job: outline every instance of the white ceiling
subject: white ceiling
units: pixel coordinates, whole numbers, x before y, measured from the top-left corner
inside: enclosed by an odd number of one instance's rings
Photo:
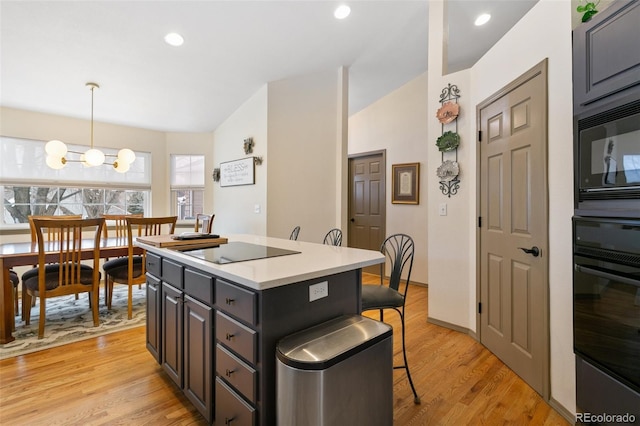
[[[18,1],[0,0],[0,105],[10,107],[88,119],[90,114],[90,93],[84,83],[94,81],[102,87],[95,92],[95,120],[163,131],[202,132],[212,131],[265,83],[345,66],[350,70],[349,112],[353,114],[427,70],[428,1],[404,0],[380,1],[350,0],[351,16],[339,22],[332,16],[338,1],[183,1]],[[535,4],[536,0],[449,0],[449,54],[449,72],[470,67]],[[185,37],[185,44],[179,48],[166,45],[162,37],[173,30]],[[490,12],[493,17],[485,27],[474,27],[473,21],[479,12]]]

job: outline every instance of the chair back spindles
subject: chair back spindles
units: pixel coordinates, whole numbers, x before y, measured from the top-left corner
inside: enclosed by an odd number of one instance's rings
[[[323,242],[326,245],[341,246],[342,242],[342,231],[338,228],[332,228],[325,236]]]
[[[300,230],[300,226],[295,226],[290,235],[289,239],[292,240],[297,240]]]
[[[398,291],[402,278],[402,274],[406,266],[408,266],[407,276],[407,285],[411,273],[414,254],[414,244],[412,238],[405,234],[396,234],[387,238],[383,243],[381,247],[381,251],[389,261],[392,268],[389,277],[389,286],[395,290]],[[382,279],[384,274],[380,274]],[[405,295],[407,290],[405,287]]]
[[[36,243],[37,239],[36,234],[36,230],[34,224],[34,219],[47,220],[73,220],[82,219],[82,215],[29,215],[28,217],[30,228],[31,242]],[[46,241],[52,241],[61,240],[60,236],[56,230],[57,228],[42,226],[47,231],[42,234],[47,236]]]
[[[210,215],[206,214],[196,214],[196,220],[194,230],[195,232],[199,232],[209,234],[212,232],[212,224],[215,217],[215,214]]]
[[[143,214],[104,214],[101,216],[105,219],[106,223],[103,229],[103,234],[104,238],[108,238],[109,234],[108,225],[112,222],[114,231],[110,236],[123,239],[127,237],[127,229],[126,218],[131,217],[143,217]]]

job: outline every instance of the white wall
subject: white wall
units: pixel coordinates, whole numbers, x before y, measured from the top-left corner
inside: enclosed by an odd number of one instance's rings
[[[214,145],[213,152],[214,168],[220,167],[220,163],[244,158],[248,156],[263,157],[263,165],[255,165],[255,185],[221,187],[217,181],[213,186],[213,211],[216,215],[214,222],[215,232],[221,235],[236,233],[245,233],[261,235],[267,235],[267,186],[268,182],[267,171],[269,164],[269,159],[267,155],[268,144],[267,127],[267,84],[246,101],[222,124],[214,132]],[[243,148],[244,139],[252,137],[254,143],[253,154],[246,155]],[[255,213],[255,205],[259,206],[259,213]]]
[[[397,233],[405,233],[413,237],[415,245],[415,256],[412,274],[412,281],[427,283],[427,216],[430,206],[427,188],[435,178],[435,170],[428,167],[427,160],[430,143],[427,138],[427,73],[424,73],[365,109],[349,117],[349,137],[348,154],[354,154],[386,149],[386,235]],[[420,192],[418,205],[391,204],[392,164],[407,163],[420,162]]]
[[[268,171],[268,197],[267,228],[269,236],[288,238],[295,225],[302,226],[298,240],[321,243],[326,232],[341,225],[336,218],[347,215],[340,201],[342,197],[337,188],[347,184],[337,185],[338,181],[343,179],[342,162],[335,153],[343,150],[347,140],[339,129],[343,120],[343,103],[341,86],[344,82],[342,68],[268,83],[268,153],[265,159]]]

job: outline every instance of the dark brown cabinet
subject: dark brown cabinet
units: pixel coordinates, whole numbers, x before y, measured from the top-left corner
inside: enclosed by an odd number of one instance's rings
[[[160,312],[159,312],[161,300],[161,281],[157,278],[150,274],[147,274],[146,281],[146,302],[147,316],[146,339],[146,347],[159,364],[162,362],[161,357],[161,343],[160,320]]]
[[[629,91],[640,84],[640,0],[615,2],[587,22],[580,25],[573,32],[573,70],[574,114],[580,114],[586,111],[612,102],[617,103],[623,102]]]
[[[213,389],[212,385],[213,351],[212,339],[213,321],[213,309],[201,303],[189,296],[184,296],[183,352],[184,359],[183,390],[187,397],[207,420],[212,420],[213,399],[212,395]]]
[[[182,365],[183,345],[183,292],[166,283],[162,283],[162,300],[161,304],[162,308],[161,312],[162,346],[161,363],[162,367],[169,377],[182,389],[183,369]]]
[[[167,283],[162,283],[162,367],[167,374],[183,391],[186,396],[208,421],[212,421],[213,403],[212,370],[213,366],[212,325],[212,308],[203,304]]]

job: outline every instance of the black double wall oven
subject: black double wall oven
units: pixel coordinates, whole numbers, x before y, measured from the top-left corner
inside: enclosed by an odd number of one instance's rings
[[[574,190],[575,212],[573,219],[573,310],[574,351],[576,358],[576,401],[578,422],[612,424],[626,414],[631,424],[640,424],[640,43],[640,0],[618,0],[573,30],[573,86]]]
[[[575,176],[575,215],[573,220],[573,298],[574,352],[576,356],[576,401],[578,412],[590,415],[617,414],[634,416],[635,424],[640,424],[640,98],[629,103],[576,120],[574,136]],[[603,420],[600,424],[614,424]]]
[[[640,221],[631,219],[573,217],[574,246],[574,349],[577,359],[577,405],[582,411],[597,414],[632,414],[640,422]]]

